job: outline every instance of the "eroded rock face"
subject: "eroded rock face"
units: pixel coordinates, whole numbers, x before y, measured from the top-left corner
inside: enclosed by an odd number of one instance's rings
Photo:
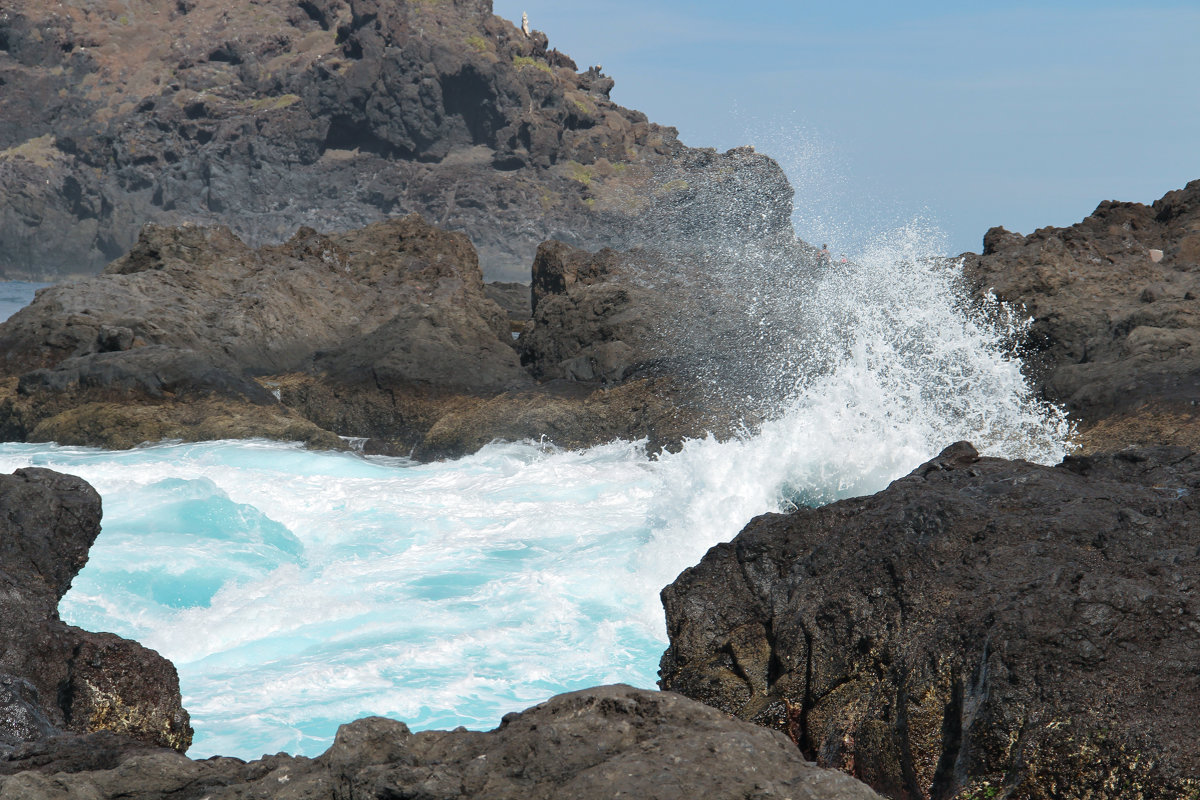
[[[647,267],[648,254],[641,252],[618,252],[607,248],[593,254],[558,241],[548,241],[540,246],[533,264],[531,286],[532,322],[522,334],[518,346],[522,361],[539,380],[558,379],[615,383],[651,365],[665,350],[657,329],[667,317],[669,304],[663,293],[649,281],[639,281],[637,277],[654,272]]]
[[[79,733],[106,731],[146,743],[186,750],[192,735],[187,712],[182,708],[176,671],[171,663],[153,651],[111,634],[87,632],[60,622],[56,606],[86,561],[88,550],[100,530],[100,497],[82,479],[32,467],[0,478],[0,619],[4,620],[0,636],[0,756],[23,742],[46,740],[68,731]]]
[[[377,430],[332,427],[345,435],[385,435],[411,448],[447,396],[496,393],[532,384],[513,349],[505,312],[485,296],[477,256],[465,236],[438,229],[412,216],[378,223],[348,234],[329,237],[304,228],[283,245],[252,249],[225,228],[148,226],[131,252],[111,264],[102,275],[44,290],[32,303],[0,327],[0,353],[10,392],[0,402],[0,416],[8,438],[128,446],[147,440],[264,436],[302,440],[317,446],[340,446],[327,418],[315,423],[280,403],[287,375],[298,374],[347,394],[369,390],[381,403]]]
[[[671,643],[661,662],[661,685],[748,720],[790,732],[820,765],[843,769],[895,798],[1004,797],[1017,798],[1186,797],[1200,789],[1200,672],[1194,667],[1200,640],[1200,455],[1179,447],[1163,447],[1068,459],[1054,468],[978,456],[970,445],[961,442],[876,495],[754,520],[733,541],[716,547],[663,591]]]
[[[1063,403],[1085,426],[1085,443],[1094,449],[1135,444],[1175,443],[1200,447],[1200,412],[1195,404],[1200,395],[1200,180],[1151,204],[1104,202],[1085,220],[1068,228],[1043,228],[1024,238],[997,227],[986,234],[982,255],[966,254],[966,276],[980,292],[992,289],[1001,299],[1023,305],[1034,318],[1025,362],[1030,375],[1048,398]]]
[[[430,459],[465,455],[495,439],[545,439],[565,447],[585,447],[617,439],[646,439],[654,450],[709,432],[726,433],[748,417],[707,388],[697,363],[721,351],[708,335],[717,327],[744,330],[747,325],[715,303],[696,321],[687,309],[713,299],[692,255],[670,255],[643,249],[590,253],[556,241],[540,249],[532,287],[485,285],[470,241],[411,216],[332,236],[302,228],[285,244],[252,249],[225,228],[147,226],[135,247],[98,276],[41,290],[33,303],[0,326],[0,435],[7,439],[126,448],[148,441],[262,437],[308,443],[315,447],[345,447],[341,436],[367,439],[367,452]],[[514,343],[511,329],[523,313],[524,297],[537,302],[537,312]],[[789,234],[780,252],[804,247]],[[489,291],[507,301],[507,312],[490,299]],[[705,336],[688,330],[684,321],[705,328]]]
[[[779,734],[740,722],[678,695],[610,685],[559,696],[519,714],[510,714],[494,732],[411,732],[402,722],[372,717],[342,726],[332,747],[316,759],[275,756],[249,763],[221,758],[197,762],[169,752],[128,756],[117,767],[51,775],[49,765],[0,779],[0,797],[33,800],[62,796],[136,796],[145,800],[180,797],[321,799],[384,798],[543,800],[632,797],[656,800],[703,798],[810,798],[814,800],[871,800],[879,795],[847,776],[806,763],[789,740]]]
[[[331,0],[133,0],[120,2],[11,0],[0,16],[0,271],[6,277],[92,274],[131,247],[143,222],[222,224],[254,246],[285,241],[299,225],[340,232],[411,212],[471,236],[490,279],[525,281],[536,244],[552,236],[592,247],[666,238],[751,236],[790,228],[791,190],[778,164],[747,149],[721,154],[680,145],[676,133],[608,100],[613,81],[594,68],[581,72],[537,30],[529,36],[493,14],[489,0],[418,1]]]

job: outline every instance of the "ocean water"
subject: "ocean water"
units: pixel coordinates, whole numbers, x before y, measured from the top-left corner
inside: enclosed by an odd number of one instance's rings
[[[492,728],[506,714],[567,690],[616,681],[652,688],[666,639],[658,591],[714,544],[731,538],[755,515],[877,491],[956,440],[969,439],[984,453],[1054,463],[1066,453],[1071,430],[1062,413],[1031,398],[1010,347],[1024,321],[998,305],[973,306],[962,292],[954,263],[924,259],[920,236],[904,231],[813,281],[803,298],[756,297],[764,328],[785,323],[797,329],[795,347],[774,347],[761,368],[782,370],[774,411],[766,422],[730,441],[693,439],[678,452],[648,455],[642,443],[618,441],[583,451],[561,451],[535,442],[495,443],[464,459],[428,464],[345,453],[321,453],[264,441],[158,444],[122,452],[17,443],[0,444],[0,469],[41,465],[83,476],[104,497],[104,530],[59,610],[73,624],[136,638],[174,661],[197,736],[190,754],[253,757],[279,750],[313,755],[327,748],[338,724],[366,714],[390,715],[419,728]]]
[[[0,320],[5,320],[17,311],[29,304],[32,300],[36,291],[52,284],[24,281],[0,281]]]

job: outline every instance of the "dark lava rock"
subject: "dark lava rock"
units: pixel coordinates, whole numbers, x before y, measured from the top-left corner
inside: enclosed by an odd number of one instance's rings
[[[518,344],[522,360],[536,378],[617,383],[662,355],[664,343],[657,333],[669,314],[668,298],[640,276],[649,277],[645,253],[602,250],[594,254],[558,241],[548,241],[539,246],[532,270],[532,323],[523,333]]]
[[[1200,447],[1200,266],[1200,181],[1195,181],[1148,206],[1137,203],[1103,202],[1090,217],[1068,228],[1042,228],[1026,238],[997,227],[985,235],[983,255],[965,254],[967,277],[980,293],[993,290],[1000,299],[1023,306],[1034,318],[1024,358],[1028,373],[1047,398],[1064,404],[1085,427],[1084,443],[1091,449],[1163,443]]]
[[[491,282],[485,284],[484,289],[486,296],[502,308],[508,316],[514,333],[519,332],[531,315],[531,299],[530,288],[526,283],[512,282]]]
[[[779,408],[794,387],[800,360],[796,355],[815,332],[802,330],[797,308],[820,279],[818,251],[791,235],[756,241],[737,240],[697,247],[650,245],[620,251],[605,249],[592,253],[555,240],[540,245],[531,275],[533,316],[517,343],[522,362],[537,379],[618,383],[634,376],[671,376],[681,401],[707,407],[713,432],[722,433],[716,415],[747,426]]]
[[[187,712],[182,708],[176,671],[172,665],[155,652],[111,634],[87,632],[61,622],[56,606],[86,561],[88,550],[100,531],[100,498],[84,480],[46,470],[30,468],[0,478],[0,667],[0,755],[22,742],[45,740],[66,732],[113,731],[127,748],[129,739],[186,751],[192,735]]]
[[[0,779],[0,797],[38,800],[63,797],[212,798],[287,798],[291,800],[399,799],[448,800],[475,798],[494,800],[546,800],[626,797],[653,800],[772,798],[799,800],[869,800],[879,796],[850,777],[806,763],[793,744],[781,734],[743,723],[678,695],[640,690],[625,686],[606,686],[558,696],[525,712],[509,714],[495,731],[411,732],[403,723],[374,716],[341,727],[330,750],[313,760],[279,755],[248,763],[223,757],[194,762],[170,751],[130,755],[111,768],[50,775],[50,765]]]
[[[675,132],[609,100],[613,82],[595,67],[582,72],[537,30],[528,35],[493,13],[489,0],[304,0],[131,0],[115,5],[83,0],[8,0],[0,21],[0,276],[50,278],[93,273],[131,247],[143,222],[225,224],[252,246],[283,242],[299,225],[344,232],[392,216],[420,213],[439,225],[470,234],[490,279],[524,280],[537,243],[552,236],[588,246],[668,239],[755,237],[790,229],[791,189],[777,163],[746,148],[723,153],[684,147]]]
[[[1185,448],[1163,447],[1068,459],[1054,468],[978,456],[969,444],[959,443],[874,496],[754,520],[730,543],[718,545],[662,592],[671,643],[661,662],[661,685],[748,720],[790,732],[820,765],[841,768],[894,798],[1186,798],[1200,789],[1200,458]]]
[[[131,252],[110,264],[102,275],[50,288],[0,327],[0,358],[10,391],[0,401],[0,424],[9,438],[123,446],[164,438],[194,439],[253,436],[303,440],[317,446],[342,446],[335,433],[385,437],[411,448],[436,417],[438,405],[449,396],[496,393],[533,384],[514,352],[505,313],[485,296],[476,253],[464,235],[446,232],[412,216],[381,222],[347,234],[327,236],[303,228],[283,245],[252,249],[225,228],[147,226]],[[358,422],[338,417],[338,409],[313,409],[309,419],[279,403],[287,386],[308,381],[349,394],[368,392],[380,403],[373,418]]]
[[[530,296],[528,286],[503,290],[515,308],[508,314],[489,298],[474,250],[464,235],[435,228],[414,215],[327,237],[305,228],[282,245],[252,249],[225,228],[147,226],[131,253],[111,263],[102,275],[41,290],[33,303],[0,326],[0,434],[9,439],[122,448],[148,441],[261,437],[304,442],[315,447],[345,447],[339,436],[364,438],[366,452],[432,459],[470,453],[495,439],[547,439],[563,447],[584,447],[617,439],[646,439],[654,450],[731,426],[730,413],[694,392],[696,381],[686,370],[661,368],[671,354],[708,340],[671,336],[666,291],[637,287],[642,275],[679,276],[679,269],[662,255],[587,253],[556,243],[546,251],[572,252],[576,259],[635,264],[606,272],[594,287],[583,280],[559,297],[536,287],[540,317],[525,323],[521,342],[512,340],[513,317],[520,314],[516,295]],[[521,365],[518,346],[537,379]]]

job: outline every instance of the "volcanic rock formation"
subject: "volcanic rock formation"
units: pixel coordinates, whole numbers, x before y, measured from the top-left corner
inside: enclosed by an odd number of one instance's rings
[[[182,709],[176,668],[156,652],[111,634],[87,632],[61,622],[56,606],[87,559],[89,548],[100,531],[101,504],[98,494],[82,479],[32,467],[0,478],[0,660],[0,759],[25,742],[41,742],[73,732],[82,734],[103,731],[110,735],[93,740],[114,751],[145,749],[147,743],[186,751],[192,736],[188,714]]]
[[[495,439],[547,438],[564,447],[588,446],[618,438],[647,438],[656,448],[711,429],[715,416],[688,402],[679,375],[650,369],[669,347],[650,333],[665,302],[650,289],[638,290],[616,266],[597,290],[625,300],[581,309],[545,288],[536,289],[541,315],[523,335],[522,353],[534,375],[551,380],[538,386],[513,346],[511,317],[487,296],[474,250],[464,235],[437,229],[414,215],[329,237],[303,228],[285,244],[252,250],[226,228],[147,226],[131,252],[110,264],[102,275],[42,290],[31,305],[0,326],[0,430],[5,439],[129,447],[145,441],[261,437],[302,441],[317,447],[345,447],[339,436],[366,438],[371,451],[429,458],[468,453]],[[637,259],[608,252],[598,257],[613,265]],[[561,362],[568,356],[576,360],[569,374]]]
[[[979,292],[993,290],[999,298],[1023,306],[1034,319],[1024,359],[1028,373],[1047,398],[1062,403],[1084,427],[1083,443],[1093,449],[1136,444],[1175,443],[1200,448],[1200,239],[1200,181],[1192,181],[1184,189],[1171,192],[1152,204],[1103,202],[1090,217],[1068,228],[1042,228],[1026,238],[996,227],[985,235],[983,255],[966,254],[966,275]]]
[[[0,276],[45,278],[94,273],[130,248],[144,222],[222,224],[251,245],[283,242],[300,226],[339,232],[416,211],[440,226],[469,233],[489,278],[525,281],[536,245],[550,236],[588,246],[656,240],[763,236],[790,230],[791,190],[778,164],[745,148],[722,154],[682,146],[675,132],[608,100],[613,81],[594,68],[581,72],[537,30],[529,36],[492,14],[489,0],[73,0],[9,0],[0,13]]]
[[[60,769],[62,763],[0,759],[0,797],[45,800],[64,797],[136,797],[140,800],[266,798],[309,800],[420,798],[427,800],[544,800],[626,797],[659,800],[762,798],[829,800],[873,800],[879,796],[853,778],[809,764],[783,735],[740,722],[678,695],[608,685],[559,696],[526,711],[508,715],[495,731],[412,732],[401,722],[373,716],[342,726],[331,749],[314,759],[279,754],[248,763],[228,757],[194,761],[171,751],[127,754],[109,766]]]
[[[819,765],[844,769],[892,798],[1185,798],[1200,791],[1200,677],[1196,656],[1200,640],[1200,456],[1179,446],[1129,450],[1114,455],[1069,457],[1056,468],[978,456],[969,444],[958,443],[876,495],[756,518],[730,543],[718,545],[662,592],[671,643],[661,662],[661,685],[745,719],[787,731]]]

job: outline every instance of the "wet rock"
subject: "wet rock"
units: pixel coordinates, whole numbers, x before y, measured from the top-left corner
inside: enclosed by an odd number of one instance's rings
[[[754,520],[731,543],[719,545],[662,592],[671,643],[661,662],[661,685],[743,718],[789,732],[820,765],[846,770],[891,797],[1110,797],[1181,798],[1196,790],[1200,764],[1200,673],[1192,666],[1200,633],[1200,555],[1194,533],[1200,529],[1200,456],[1182,447],[1163,447],[1068,459],[1054,468],[978,456],[970,445],[960,442],[876,495]]]
[[[86,0],[48,6],[35,0],[11,0],[0,24],[0,273],[6,277],[92,274],[133,245],[143,222],[225,224],[252,246],[281,243],[302,225],[335,232],[355,229],[385,218],[415,213],[471,236],[490,279],[525,281],[536,245],[553,236],[591,247],[673,238],[754,236],[790,228],[791,190],[778,164],[746,148],[723,154],[682,146],[676,132],[608,99],[614,81],[593,68],[582,73],[539,32],[527,37],[511,23],[493,15],[487,0],[379,3],[375,0],[186,0],[131,0],[116,14],[100,13]]]
[[[1023,308],[1034,320],[1023,356],[1027,373],[1046,398],[1063,403],[1082,424],[1084,445],[1092,451],[1165,442],[1200,447],[1200,415],[1195,403],[1200,394],[1200,309],[1192,299],[1200,293],[1200,181],[1195,181],[1148,206],[1137,203],[1103,202],[1090,217],[1068,228],[1043,228],[1026,237],[993,228],[985,237],[982,255],[965,254],[966,275],[980,293],[992,290],[1001,299]]]
[[[31,467],[0,478],[0,619],[5,620],[0,647],[0,745],[9,746],[32,740],[44,740],[65,732],[107,731],[146,743],[186,750],[192,738],[187,713],[182,707],[175,667],[155,652],[111,634],[90,633],[61,622],[56,606],[86,561],[88,549],[99,532],[100,497],[81,479]]]
[[[525,711],[506,716],[500,727],[490,732],[428,731],[413,734],[402,722],[372,716],[343,726],[328,751],[314,760],[279,755],[248,763],[221,757],[198,762],[167,752],[127,755],[114,767],[51,775],[46,767],[0,778],[0,798],[18,797],[29,800],[64,796],[136,796],[144,800],[173,797],[330,799],[419,797],[429,800],[591,798],[632,797],[660,800],[692,798],[808,798],[826,800],[869,800],[879,796],[856,780],[806,762],[785,736],[738,721],[678,695],[640,690],[625,686],[605,686],[559,696]]]

